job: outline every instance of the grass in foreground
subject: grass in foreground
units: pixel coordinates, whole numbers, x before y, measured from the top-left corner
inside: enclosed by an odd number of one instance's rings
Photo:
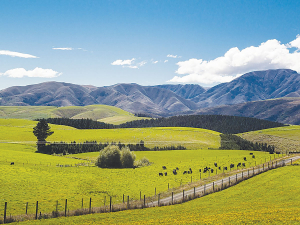
[[[71,217],[34,221],[29,221],[23,223],[25,224],[157,224],[161,223],[166,224],[300,224],[300,209],[299,205],[300,197],[299,193],[300,183],[298,174],[300,173],[300,166],[289,166],[287,167],[279,168],[262,174],[223,191],[212,194],[183,204],[156,208],[151,208],[139,210],[132,210],[113,213],[99,214]]]

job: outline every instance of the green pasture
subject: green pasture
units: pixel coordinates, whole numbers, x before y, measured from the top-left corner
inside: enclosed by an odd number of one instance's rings
[[[75,119],[87,118],[108,123],[115,124],[119,124],[135,120],[145,119],[147,118],[133,116],[133,114],[116,107],[112,106],[102,105],[90,105],[88,106],[69,106],[65,107],[45,106],[0,106],[0,118],[13,119],[25,119],[32,120],[42,118],[59,118],[63,117]]]
[[[259,175],[230,188],[201,198],[177,205],[144,209],[131,210],[113,213],[99,214],[92,214],[88,215],[35,221],[29,221],[23,223],[25,224],[161,224],[256,224],[300,224],[300,206],[299,208],[300,197],[299,193],[300,185],[299,175],[300,171],[300,166],[288,166],[281,168],[275,169]]]
[[[219,148],[220,144],[220,138],[218,132],[197,128],[183,128],[179,127],[171,128],[134,128],[112,129],[97,129],[81,130],[66,126],[49,124],[54,133],[46,141],[53,142],[66,142],[77,141],[75,142],[95,141],[104,143],[119,142],[126,144],[130,143],[135,144],[142,140],[145,142],[145,146],[150,147],[159,146],[180,145],[180,144],[190,149],[196,149]],[[0,142],[24,142],[34,144],[37,140],[32,131],[37,122],[28,120],[8,119],[0,119]]]
[[[152,166],[134,169],[103,169],[92,166],[83,166],[75,167],[75,164],[85,163],[88,161],[66,157],[86,158],[94,159],[98,153],[89,153],[73,155],[68,155],[67,157],[46,155],[34,153],[35,147],[33,146],[21,144],[0,144],[0,168],[2,175],[0,178],[0,205],[4,205],[4,202],[8,202],[8,213],[13,215],[25,213],[25,206],[27,201],[29,204],[29,209],[28,213],[34,213],[35,207],[35,202],[39,200],[39,207],[41,212],[51,212],[55,209],[56,201],[59,201],[59,210],[63,211],[64,204],[64,200],[68,199],[69,210],[81,208],[82,197],[84,200],[84,207],[88,207],[88,201],[91,196],[94,207],[104,205],[104,198],[108,199],[112,195],[114,203],[122,202],[122,194],[130,196],[130,199],[139,199],[140,194],[148,196],[153,196],[156,187],[157,194],[168,191],[168,184],[171,189],[187,184],[192,181],[196,182],[200,180],[200,176],[199,169],[208,166],[214,168],[214,162],[218,162],[218,166],[228,166],[232,163],[236,164],[243,161],[243,157],[247,157],[246,167],[250,167],[268,160],[270,155],[263,152],[254,152],[256,158],[252,159],[249,154],[249,151],[227,150],[198,150],[135,152],[138,160],[145,156],[152,162]],[[190,168],[194,171],[192,174],[183,175],[182,172]],[[173,175],[171,171],[177,167],[179,167],[178,175]],[[214,175],[210,173],[202,174],[202,179],[207,178]],[[167,176],[159,176],[159,172],[168,172]],[[166,166],[168,170],[163,170],[161,166]],[[9,165],[13,161],[16,165]],[[217,170],[219,174],[223,171]],[[0,209],[0,214],[3,213]]]
[[[276,147],[275,151],[287,152],[291,151],[291,152],[295,151],[299,152],[300,146],[300,126],[296,125],[292,125],[290,126],[273,128],[256,131],[248,132],[240,134],[239,134],[241,137],[254,142],[262,142],[267,143]]]

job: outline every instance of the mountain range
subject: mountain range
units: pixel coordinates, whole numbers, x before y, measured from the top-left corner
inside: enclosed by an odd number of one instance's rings
[[[23,86],[14,86],[0,91],[0,105],[5,106],[80,106],[99,104],[112,105],[133,113],[140,113],[157,116],[163,116],[185,114],[219,114],[245,116],[261,118],[286,123],[300,124],[300,119],[298,118],[300,107],[300,76],[297,72],[287,69],[280,69],[276,70],[254,71],[243,75],[227,83],[223,83],[208,89],[204,88],[197,84],[173,85],[142,86],[137,84],[118,84],[110,86],[98,87],[90,85],[78,85],[69,83],[55,82],[47,82],[33,85]],[[276,99],[271,101],[268,99]]]

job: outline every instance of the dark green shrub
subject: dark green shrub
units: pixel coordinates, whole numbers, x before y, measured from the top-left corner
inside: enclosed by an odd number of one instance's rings
[[[135,159],[136,157],[134,153],[130,151],[131,150],[127,147],[123,148],[122,147],[121,154],[121,159],[122,167],[125,168],[133,168]]]
[[[122,167],[121,158],[121,151],[120,151],[118,146],[113,145],[109,145],[102,150],[101,149],[100,154],[96,162],[96,166],[103,168],[120,168]]]

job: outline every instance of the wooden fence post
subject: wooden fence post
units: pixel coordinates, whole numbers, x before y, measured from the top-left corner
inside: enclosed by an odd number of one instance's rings
[[[183,191],[183,203],[184,201],[184,189]]]
[[[156,195],[156,186],[155,188],[155,197]]]
[[[291,160],[291,166],[292,164],[292,158]]]
[[[195,187],[194,188],[194,199],[196,195]]]
[[[124,202],[124,193],[123,195],[123,204]]]
[[[92,199],[90,197],[89,208],[89,213],[91,213],[91,207]]]
[[[67,198],[65,201],[65,218],[67,215]]]
[[[112,196],[110,196],[110,212],[112,212]],[[128,198],[129,200],[129,195]]]
[[[169,182],[168,184],[168,191],[169,189]]]
[[[213,193],[214,191],[214,181],[213,183]]]
[[[253,177],[254,175],[254,166],[253,168]]]
[[[248,179],[249,177],[249,168],[248,170]]]
[[[222,180],[222,184],[221,188],[223,191],[223,178]]]
[[[39,218],[37,217],[38,213],[38,200],[36,203],[36,210],[35,219]]]
[[[206,188],[206,184],[204,184],[204,194],[205,196]]]
[[[230,185],[230,176],[229,178],[229,187]]]
[[[83,197],[82,199],[82,203],[81,207],[83,210]]]
[[[158,194],[158,208],[160,205],[160,194]]]
[[[26,204],[26,214],[27,216],[28,208],[28,201]]]
[[[129,209],[129,196],[127,196],[127,209]]]
[[[4,211],[4,225],[6,222],[6,218],[7,206],[7,202],[5,202]]]
[[[145,194],[144,196],[144,209],[145,207]]]
[[[237,182],[237,173],[236,175],[236,184]]]
[[[140,192],[140,201],[141,199],[141,190]]]

